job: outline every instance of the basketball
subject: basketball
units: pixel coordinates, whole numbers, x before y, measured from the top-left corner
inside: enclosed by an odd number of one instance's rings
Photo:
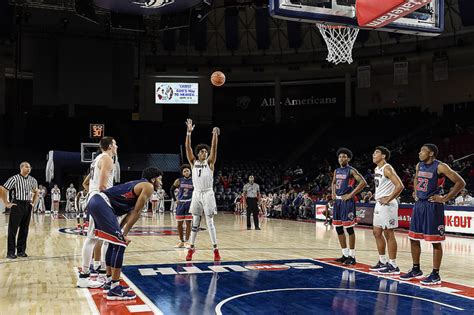
[[[225,78],[226,80],[224,73],[220,71],[216,71],[212,73],[211,78],[211,82],[213,85],[218,87],[223,85],[225,82]]]

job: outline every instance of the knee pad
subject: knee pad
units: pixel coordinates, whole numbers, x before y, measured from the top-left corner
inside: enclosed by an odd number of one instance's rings
[[[340,235],[344,234],[344,228],[342,226],[338,226],[335,228],[338,235]]]
[[[354,234],[354,230],[353,227],[350,227],[346,229],[346,230],[349,235],[353,235]]]

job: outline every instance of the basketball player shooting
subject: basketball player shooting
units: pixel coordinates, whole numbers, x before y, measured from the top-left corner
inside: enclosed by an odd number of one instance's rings
[[[193,217],[190,242],[190,246],[185,260],[191,261],[195,250],[195,241],[200,225],[202,215],[204,214],[206,221],[211,241],[213,245],[214,261],[221,261],[218,249],[217,242],[216,231],[213,218],[217,213],[216,201],[213,189],[213,178],[214,166],[216,161],[218,138],[220,131],[219,127],[214,127],[212,133],[213,134],[211,148],[205,144],[196,145],[195,152],[198,158],[196,159],[191,146],[191,135],[195,126],[190,118],[186,120],[187,132],[185,141],[186,155],[189,162],[192,168],[192,180],[194,188],[190,208],[190,212]]]

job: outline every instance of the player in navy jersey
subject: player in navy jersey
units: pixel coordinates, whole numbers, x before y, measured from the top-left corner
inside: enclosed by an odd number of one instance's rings
[[[464,180],[446,164],[436,159],[438,152],[438,148],[433,144],[424,144],[419,153],[419,162],[416,167],[416,172],[414,180],[414,197],[416,202],[414,206],[410,224],[409,234],[413,264],[413,268],[406,274],[399,277],[404,280],[409,280],[415,278],[422,278],[423,273],[420,267],[420,258],[421,252],[420,239],[432,243],[433,248],[433,269],[432,273],[421,281],[422,284],[428,285],[441,284],[441,279],[439,273],[443,253],[441,242],[445,240],[444,209],[444,203],[455,197],[465,186]],[[447,195],[440,195],[440,187],[437,181],[443,177],[447,177],[455,184]]]
[[[193,190],[193,184],[191,174],[191,167],[189,164],[185,164],[180,167],[182,177],[175,180],[174,184],[170,187],[170,194],[173,199],[177,204],[176,211],[176,218],[179,237],[179,242],[177,246],[178,248],[182,248],[186,246],[190,236],[191,230],[192,214],[189,213],[191,201]],[[184,235],[183,222],[186,222],[186,235]],[[176,197],[174,191],[178,188],[179,190]]]
[[[135,294],[127,291],[127,289],[119,285],[121,270],[125,249],[130,242],[130,240],[127,236],[132,227],[140,217],[143,206],[147,203],[153,192],[161,184],[162,172],[156,168],[151,167],[144,170],[141,179],[112,187],[93,196],[88,203],[88,210],[94,221],[95,227],[95,236],[109,243],[106,255],[106,263],[107,279],[103,287],[105,293],[106,291],[108,300],[128,300],[136,298]],[[119,216],[124,216],[121,222],[117,221]]]
[[[345,148],[340,148],[337,152],[338,161],[340,165],[334,172],[331,188],[332,188],[332,199],[335,200],[333,214],[333,224],[336,230],[343,255],[335,261],[348,265],[352,265],[356,264],[355,253],[355,236],[353,227],[356,225],[356,210],[354,197],[363,190],[367,184],[365,180],[355,168],[348,165],[353,155],[349,149]],[[349,236],[349,247],[348,249],[344,228]],[[358,183],[354,189],[354,181]]]

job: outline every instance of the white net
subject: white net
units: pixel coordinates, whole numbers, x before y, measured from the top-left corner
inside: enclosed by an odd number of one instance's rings
[[[357,37],[359,30],[358,28],[320,24],[316,24],[325,41],[327,45],[328,51],[328,55],[326,60],[335,64],[343,63],[345,62],[349,64],[353,62],[352,55],[352,51],[355,40]]]

